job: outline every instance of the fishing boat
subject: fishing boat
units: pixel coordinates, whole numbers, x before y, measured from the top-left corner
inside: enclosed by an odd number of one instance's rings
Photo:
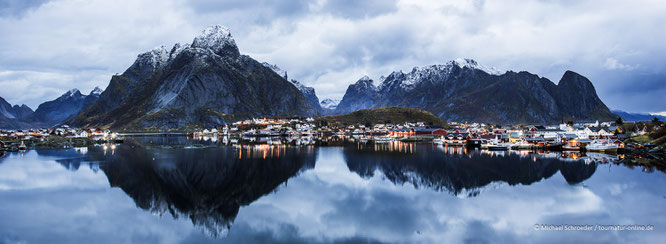
[[[510,150],[513,145],[514,144],[508,143],[503,143],[498,140],[496,138],[491,140],[483,147],[489,150],[498,151]]]
[[[27,150],[27,146],[25,145],[23,141],[21,141],[21,143],[18,148],[20,150]]]
[[[395,139],[391,137],[386,136],[383,136],[379,137],[375,137],[374,139],[375,143],[388,143],[394,141],[395,141]]]
[[[598,140],[593,142],[586,146],[586,150],[588,151],[599,152],[616,152],[618,149],[618,145],[614,144],[614,143],[603,140]]]

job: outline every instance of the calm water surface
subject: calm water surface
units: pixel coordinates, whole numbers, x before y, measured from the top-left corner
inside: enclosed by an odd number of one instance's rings
[[[259,146],[192,148],[195,143],[183,137],[133,138],[115,147],[94,147],[55,151],[41,150],[7,154],[0,159],[0,243],[361,243],[461,243],[559,243],[563,242],[596,243],[663,243],[666,237],[666,173],[612,164],[613,156],[591,154],[581,159],[562,159],[559,153],[492,153],[440,147],[428,144],[393,144],[377,146],[353,145],[341,147],[319,147]],[[654,231],[552,231],[535,230],[535,224],[581,224],[653,225]]]

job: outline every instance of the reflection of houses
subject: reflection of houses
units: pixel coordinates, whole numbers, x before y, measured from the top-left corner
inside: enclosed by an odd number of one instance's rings
[[[467,140],[471,139],[469,133],[459,133],[453,132],[455,133],[450,133],[444,136],[443,138],[443,142],[449,144],[463,144],[467,142]]]

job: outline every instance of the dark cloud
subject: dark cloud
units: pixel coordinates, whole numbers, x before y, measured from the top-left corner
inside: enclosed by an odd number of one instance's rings
[[[367,0],[363,1],[351,0],[327,0],[321,11],[330,13],[334,15],[350,19],[356,19],[372,17],[397,11],[396,0]]]
[[[261,0],[257,1],[237,0],[224,0],[220,1],[212,0],[196,0],[192,1],[188,1],[188,3],[196,13],[204,14],[237,13],[239,18],[250,19],[257,24],[265,25],[282,18],[293,18],[307,14],[310,10],[310,1],[306,0],[287,0],[279,1]]]
[[[0,17],[19,17],[23,15],[23,14],[31,9],[36,8],[49,1],[50,0],[2,0],[0,3]]]

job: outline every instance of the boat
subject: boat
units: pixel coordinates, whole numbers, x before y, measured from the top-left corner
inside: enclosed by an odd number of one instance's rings
[[[503,143],[499,142],[499,140],[495,138],[495,139],[490,140],[487,144],[483,145],[481,147],[489,150],[498,151],[510,150],[513,145],[514,144],[508,143]]]
[[[565,145],[563,145],[562,148],[563,151],[580,151],[580,147],[571,145],[569,144]]]
[[[486,148],[489,150],[494,150],[498,151],[502,150],[507,150],[511,149],[512,145],[513,144],[507,143],[501,143],[497,144],[488,144]]]
[[[21,141],[21,143],[18,148],[20,150],[27,150],[27,146],[25,145],[23,141]]]
[[[395,141],[395,139],[391,137],[381,136],[383,137],[375,137],[374,139],[375,143],[388,143],[394,141]]]
[[[614,152],[618,150],[618,145],[612,143],[608,143],[605,141],[595,141],[586,146],[586,150],[588,151],[599,152]]]

